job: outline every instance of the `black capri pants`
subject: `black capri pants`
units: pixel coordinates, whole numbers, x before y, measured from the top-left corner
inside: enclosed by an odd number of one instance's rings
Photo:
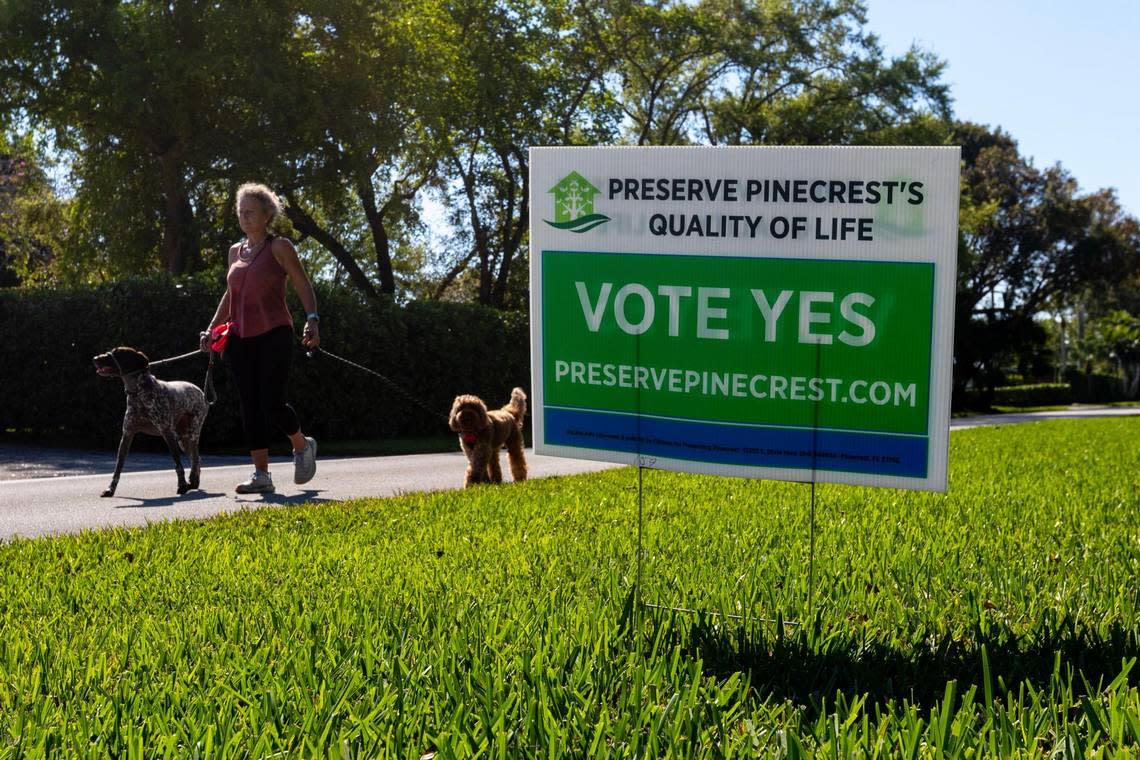
[[[232,333],[228,336],[224,356],[238,390],[244,432],[249,451],[268,449],[271,425],[289,436],[300,430],[300,422],[295,410],[286,402],[285,395],[292,363],[294,333],[291,326],[280,326],[260,335],[249,338],[242,338]]]

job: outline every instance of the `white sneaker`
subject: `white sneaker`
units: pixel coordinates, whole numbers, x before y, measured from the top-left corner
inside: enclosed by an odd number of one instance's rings
[[[275,490],[271,475],[268,471],[263,471],[255,470],[248,480],[238,484],[235,489],[236,493],[240,494],[273,493]]]
[[[314,477],[316,470],[316,461],[317,445],[315,440],[310,437],[305,437],[306,444],[304,449],[294,452],[294,482],[299,485],[307,483]]]

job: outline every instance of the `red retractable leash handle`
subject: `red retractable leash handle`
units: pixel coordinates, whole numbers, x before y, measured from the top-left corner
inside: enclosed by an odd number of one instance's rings
[[[216,326],[211,330],[210,337],[210,346],[212,351],[218,353],[224,352],[225,347],[232,322],[226,322]]]

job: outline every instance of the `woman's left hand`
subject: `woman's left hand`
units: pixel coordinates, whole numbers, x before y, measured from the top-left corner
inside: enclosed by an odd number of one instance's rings
[[[320,344],[319,326],[317,322],[313,320],[307,321],[303,330],[301,343],[306,347],[312,349],[318,348]]]

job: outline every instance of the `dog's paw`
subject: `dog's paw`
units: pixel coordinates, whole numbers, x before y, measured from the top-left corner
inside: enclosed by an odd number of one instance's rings
[[[200,483],[199,479],[193,476],[189,481],[189,490],[198,490]]]
[[[189,483],[183,482],[178,485],[177,491],[178,495],[183,495],[189,491],[192,487]]]
[[[101,493],[101,497],[110,497],[114,496],[115,490],[114,488],[107,488]]]

